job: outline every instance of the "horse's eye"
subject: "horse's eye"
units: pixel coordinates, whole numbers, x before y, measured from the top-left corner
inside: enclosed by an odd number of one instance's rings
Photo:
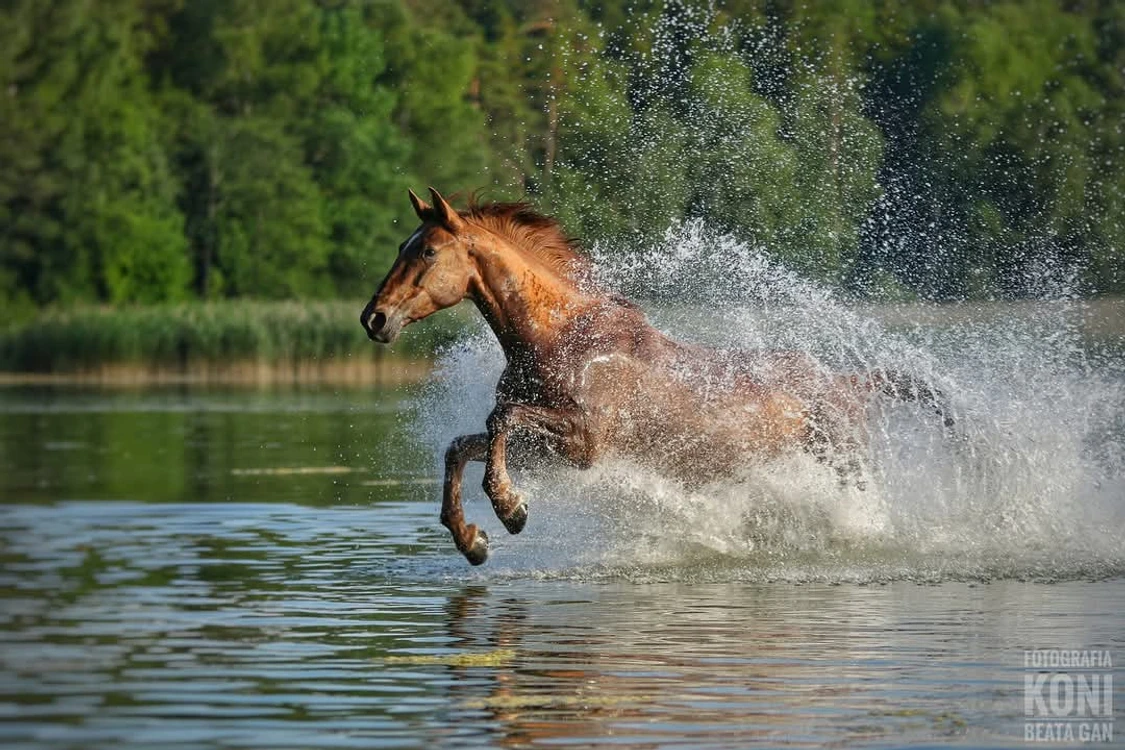
[[[431,247],[427,247],[423,249],[422,254],[423,258],[430,260],[436,257],[436,251]]]

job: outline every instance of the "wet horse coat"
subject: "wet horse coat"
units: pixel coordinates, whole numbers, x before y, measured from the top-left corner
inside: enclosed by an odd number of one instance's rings
[[[502,346],[507,361],[484,432],[456,437],[447,450],[441,521],[448,528],[458,549],[475,565],[488,558],[488,537],[476,525],[466,524],[461,504],[461,479],[467,461],[485,461],[484,489],[497,515],[511,533],[520,533],[528,518],[528,506],[513,486],[507,468],[509,453],[554,456],[582,469],[609,455],[626,456],[694,485],[733,474],[744,464],[794,450],[809,451],[846,472],[855,466],[868,394],[876,389],[900,398],[924,401],[945,417],[935,391],[907,377],[879,372],[862,377],[834,375],[808,356],[793,352],[745,352],[720,350],[674,341],[650,325],[638,306],[597,287],[588,260],[573,249],[555,222],[518,203],[479,204],[459,214],[431,187],[432,206],[409,193],[421,225],[403,244],[393,266],[360,317],[371,339],[390,343],[406,325],[468,298],[477,306]]]

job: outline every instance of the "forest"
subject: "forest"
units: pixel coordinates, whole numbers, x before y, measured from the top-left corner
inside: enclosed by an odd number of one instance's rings
[[[731,0],[709,3],[639,0],[3,0],[0,13],[0,298],[11,319],[48,307],[230,299],[350,299],[368,296],[413,225],[406,188],[531,201],[583,241],[627,252],[680,220],[699,219],[758,246],[791,268],[862,299],[1006,299],[1058,292],[1087,295],[1125,292],[1125,3],[1109,0],[913,0]]]

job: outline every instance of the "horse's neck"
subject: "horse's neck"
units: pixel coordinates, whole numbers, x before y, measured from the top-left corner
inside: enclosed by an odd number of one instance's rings
[[[515,250],[502,246],[479,256],[477,280],[470,292],[472,299],[492,329],[510,361],[539,356],[551,348],[574,311],[588,305],[592,300],[575,289],[573,284],[525,258]]]

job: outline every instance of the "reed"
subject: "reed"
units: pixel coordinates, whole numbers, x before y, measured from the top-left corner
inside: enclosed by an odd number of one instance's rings
[[[427,360],[442,346],[451,343],[466,324],[466,317],[455,311],[416,325],[391,348],[376,345],[368,340],[357,319],[363,301],[278,302],[233,300],[138,307],[79,307],[45,310],[32,319],[0,329],[0,371],[33,373],[59,373],[78,372],[124,364],[165,369],[184,369],[237,362],[276,365],[343,360],[372,361],[387,359]]]

